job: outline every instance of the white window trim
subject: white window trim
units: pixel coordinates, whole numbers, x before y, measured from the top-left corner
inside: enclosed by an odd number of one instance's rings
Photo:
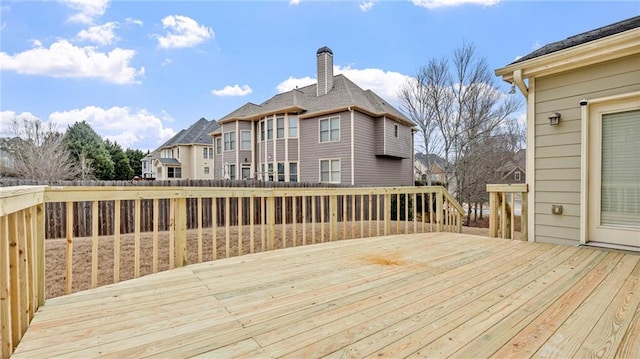
[[[223,152],[230,152],[235,151],[235,145],[237,141],[237,139],[235,133],[235,129],[234,131],[230,131],[223,133]],[[227,135],[229,135],[229,140],[228,143],[224,137]],[[232,142],[231,140],[233,136],[233,138],[234,148],[231,148],[231,144]],[[229,144],[228,149],[227,148],[227,143]]]
[[[220,136],[221,137],[216,137],[214,140],[214,153],[217,155],[221,155],[223,150],[222,137]],[[218,141],[220,145],[219,148],[218,146]],[[221,151],[218,151],[218,147],[220,150]]]
[[[325,143],[339,142],[340,141],[342,136],[341,125],[341,118],[338,114],[338,116],[333,116],[319,119],[318,122],[318,143],[324,144]],[[329,120],[336,118],[337,118],[338,122],[338,139],[336,140],[331,140],[331,128],[329,125],[329,140],[325,141],[321,141],[321,122],[326,120],[328,120],[330,125],[331,121]]]
[[[249,130],[241,130],[240,133],[240,150],[245,151],[251,150],[252,144],[251,131]],[[243,141],[244,143],[243,137],[243,133],[248,133],[249,139],[249,147],[247,148],[243,148]]]
[[[342,163],[341,162],[341,158],[322,158],[318,160],[319,170],[318,174],[319,176],[319,182],[322,183],[341,183],[341,180],[336,182],[337,181],[333,181],[323,182],[322,179],[322,171],[321,162],[323,161],[335,161],[335,160],[339,161],[340,174],[340,178],[342,178],[342,174],[341,167]],[[331,169],[329,170],[330,176],[331,179]],[[330,163],[330,169],[331,167],[331,162]]]
[[[590,137],[589,130],[591,120],[590,115],[591,108],[595,105],[602,106],[604,112],[612,108],[616,111],[623,111],[627,108],[633,108],[633,104],[626,104],[627,101],[631,102],[632,98],[640,97],[640,91],[636,91],[627,93],[588,100],[581,100],[587,103],[581,106],[581,173],[580,196],[580,243],[585,245],[588,241],[588,236],[589,224],[588,220],[589,214],[589,183],[588,179],[589,173],[589,141]],[[623,106],[615,102],[624,102]]]

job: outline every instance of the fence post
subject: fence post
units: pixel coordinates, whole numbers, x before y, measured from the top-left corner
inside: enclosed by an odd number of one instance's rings
[[[331,194],[329,198],[330,224],[330,241],[334,241],[337,240],[338,234],[338,217],[337,219],[338,206],[337,195]],[[345,220],[343,217],[343,221]]]
[[[175,267],[181,267],[187,265],[186,240],[186,230],[187,214],[186,197],[181,197],[176,199],[175,200]]]

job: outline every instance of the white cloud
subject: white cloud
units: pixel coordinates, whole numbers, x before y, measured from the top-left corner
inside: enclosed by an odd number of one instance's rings
[[[26,120],[32,120],[38,117],[29,112],[24,112],[19,114],[14,111],[0,111],[0,137],[11,137],[15,136],[14,121],[20,122]]]
[[[167,34],[164,36],[157,35],[158,42],[160,47],[165,49],[174,48],[183,48],[192,47],[201,43],[215,36],[213,29],[199,24],[193,19],[185,16],[177,15],[171,15],[162,19],[163,28],[167,30]]]
[[[361,11],[365,12],[369,11],[374,5],[376,3],[373,1],[364,1],[359,4],[359,7]]]
[[[334,68],[334,75],[343,74],[360,87],[365,90],[369,89],[389,102],[396,107],[399,105],[398,93],[400,89],[411,77],[394,71],[386,71],[376,68],[358,69],[347,66],[343,67],[335,65]],[[301,87],[316,83],[316,79],[308,77],[298,78],[290,77],[277,85],[277,89],[279,93],[291,90],[297,86]]]
[[[109,22],[104,24],[92,26],[85,30],[80,31],[77,35],[77,37],[79,40],[91,42],[95,43],[99,45],[108,45],[112,43],[116,38],[114,31],[118,26],[118,22]]]
[[[298,5],[300,2],[300,0],[290,0],[289,3],[291,5]]]
[[[77,12],[68,18],[68,21],[79,23],[92,24],[94,20],[104,14],[109,4],[109,0],[60,0],[65,4]]]
[[[99,134],[104,138],[118,142],[123,148],[154,149],[168,139],[175,135],[175,131],[171,128],[165,127],[162,120],[157,116],[144,109],[139,110],[128,107],[113,107],[106,109],[94,106],[88,106],[81,109],[51,113],[48,120],[52,121],[64,130],[76,122],[85,121]]]
[[[34,39],[29,40],[33,47],[39,48],[43,46],[42,42],[40,40]]]
[[[140,26],[143,26],[143,21],[139,19],[127,18],[125,19],[126,23],[133,24]]]
[[[491,6],[496,4],[500,2],[500,0],[412,0],[414,5],[424,7],[428,9],[432,9],[444,7],[453,7],[461,5],[469,4],[473,4],[487,6]]]
[[[116,48],[107,53],[98,51],[93,47],[79,47],[72,44],[67,40],[58,40],[48,48],[38,47],[13,55],[0,51],[0,70],[12,70],[21,74],[49,76],[59,78],[98,78],[111,83],[121,84],[136,83],[137,77],[144,74],[144,66],[138,70],[129,65],[135,54],[135,50]]]
[[[164,67],[170,65],[172,63],[172,59],[168,58],[165,58],[161,64],[161,67]]]
[[[377,68],[357,69],[348,66],[342,67],[338,66],[334,66],[334,74],[343,74],[363,89],[369,89],[386,100],[391,102],[396,107],[399,103],[398,96],[399,89],[412,77],[393,71],[386,71]]]
[[[276,88],[279,93],[285,92],[300,87],[304,87],[316,83],[316,79],[310,77],[296,78],[291,76],[285,80],[278,84]]]
[[[227,85],[223,89],[217,90],[211,90],[212,94],[218,96],[244,96],[252,93],[254,91],[247,85],[240,86],[236,83],[234,86]]]

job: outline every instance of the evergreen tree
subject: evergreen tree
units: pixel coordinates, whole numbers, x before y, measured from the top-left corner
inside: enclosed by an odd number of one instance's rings
[[[114,176],[114,163],[109,152],[106,147],[104,142],[100,136],[84,121],[76,123],[68,128],[65,136],[65,140],[67,147],[77,166],[83,168],[90,166],[92,171],[83,171],[83,179],[88,179],[85,173],[91,173],[96,179],[103,180],[111,180]]]
[[[116,142],[111,142],[108,140],[105,141],[105,146],[109,152],[109,153],[114,164],[113,180],[129,180],[133,178],[134,172],[130,165],[129,160],[127,156],[120,145]]]
[[[143,151],[136,149],[129,148],[125,150],[125,155],[128,157],[130,166],[133,171],[133,175],[142,176],[142,165],[141,160],[147,155]]]

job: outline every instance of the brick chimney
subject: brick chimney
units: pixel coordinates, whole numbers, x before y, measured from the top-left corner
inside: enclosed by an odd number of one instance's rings
[[[331,49],[325,46],[317,50],[317,96],[325,95],[332,89],[333,85],[333,53]]]

